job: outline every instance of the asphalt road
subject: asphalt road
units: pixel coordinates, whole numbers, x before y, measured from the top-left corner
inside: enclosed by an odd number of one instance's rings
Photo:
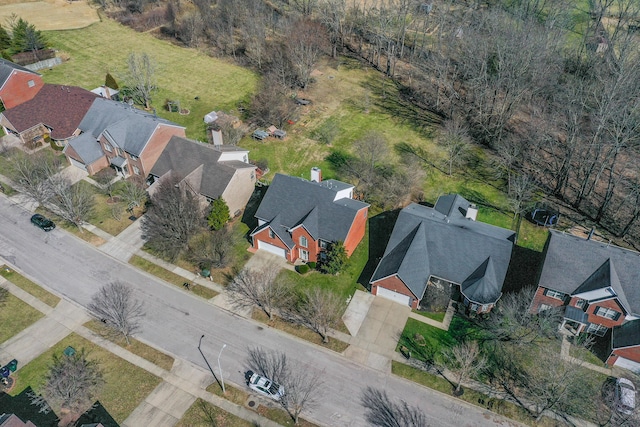
[[[339,355],[291,337],[270,328],[264,328],[255,322],[234,316],[175,287],[165,284],[127,264],[121,263],[59,228],[47,234],[29,223],[30,213],[13,204],[5,197],[0,197],[0,257],[41,284],[86,307],[95,292],[105,283],[118,279],[133,285],[137,297],[144,301],[146,312],[140,337],[158,347],[205,368],[206,364],[197,349],[198,341],[204,333],[202,349],[217,374],[217,356],[223,344],[227,344],[220,359],[225,381],[244,387],[244,372],[251,368],[246,362],[247,347],[258,346],[268,349],[286,351],[289,358],[304,364],[306,368],[323,372],[322,397],[317,405],[302,415],[329,426],[366,426],[365,411],[360,402],[362,391],[368,386],[386,390],[389,396],[420,408],[428,416],[430,426],[457,427],[508,425],[512,423],[487,411],[459,402],[452,398],[421,387],[397,377],[360,366]]]

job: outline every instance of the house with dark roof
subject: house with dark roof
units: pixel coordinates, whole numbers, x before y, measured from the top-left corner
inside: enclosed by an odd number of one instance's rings
[[[185,128],[174,123],[128,105],[93,95],[95,96],[90,107],[78,125],[77,138],[71,139],[63,151],[72,165],[87,171],[91,175],[106,167],[112,166],[122,177],[138,176],[143,179],[148,175],[171,138],[175,136],[185,137]]]
[[[585,332],[603,337],[610,329],[612,333],[612,351],[608,363],[636,370],[640,369],[640,286],[640,254],[611,244],[551,230],[544,248],[544,260],[539,274],[537,290],[529,310],[537,312],[555,307],[564,307],[564,316],[561,327],[575,335]]]
[[[50,139],[60,147],[64,146],[69,139],[77,135],[77,128],[97,95],[79,87],[45,84],[33,98],[3,112],[0,116],[0,122],[6,133],[13,134],[19,137],[23,144],[33,148]]]
[[[353,198],[353,185],[331,179],[323,181],[316,175],[318,181],[309,181],[302,178],[276,174],[264,196],[255,215],[258,221],[258,227],[251,232],[252,242],[252,252],[261,249],[283,257],[293,264],[296,260],[315,262],[322,260],[323,252],[336,242],[343,242],[348,256],[352,254],[364,236],[369,205]]]
[[[256,181],[256,166],[249,163],[248,150],[233,146],[217,145],[206,144],[180,137],[173,136],[151,170],[148,181],[153,183],[149,191],[153,192],[156,183],[168,177],[173,177],[179,179],[179,184],[200,197],[203,203],[208,205],[215,199],[222,198],[227,204],[232,215],[237,215],[244,209],[254,190]]]
[[[44,85],[41,75],[26,68],[2,58],[0,58],[0,101],[5,109],[10,109],[33,98]]]
[[[483,313],[489,312],[502,295],[502,290],[512,253],[515,235],[513,231],[476,221],[477,208],[459,195],[451,194],[440,197],[433,208],[416,204],[409,205],[400,212],[385,251],[370,281],[372,294],[381,296],[412,307],[418,308],[429,287],[459,291],[460,299],[470,312]]]
[[[10,413],[6,413],[4,414],[0,414],[0,427],[37,427],[35,424],[28,420],[25,422],[20,419],[17,415]]]

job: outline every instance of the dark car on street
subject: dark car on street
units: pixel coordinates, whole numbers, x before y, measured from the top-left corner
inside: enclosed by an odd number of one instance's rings
[[[31,218],[31,223],[35,225],[43,230],[48,232],[49,231],[53,230],[55,227],[55,223],[49,219],[40,214],[34,214]]]

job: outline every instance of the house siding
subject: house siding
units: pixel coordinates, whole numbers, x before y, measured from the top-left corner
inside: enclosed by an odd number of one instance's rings
[[[171,138],[171,137],[176,136],[185,138],[186,136],[184,128],[173,126],[169,126],[161,124],[156,129],[139,156],[140,161],[139,162],[140,174],[143,178],[147,176],[157,161]],[[132,168],[129,173],[133,174]]]
[[[625,317],[622,310],[620,305],[617,299],[608,300],[591,303],[585,312],[588,314],[588,322],[598,324],[610,328],[624,323]],[[597,307],[608,308],[614,310],[620,314],[617,320],[615,320],[599,316],[594,314]]]
[[[363,238],[365,233],[368,213],[368,208],[364,208],[359,211],[355,217],[350,229],[344,242],[344,245],[348,256],[351,256],[353,252],[356,248]]]
[[[541,305],[544,304],[554,307],[559,307],[565,305],[563,300],[561,300],[544,295],[544,291],[549,288],[547,288],[540,286],[537,289],[532,302],[530,310],[531,313],[537,313],[539,310]]]
[[[372,284],[371,291],[372,295],[378,295],[378,287],[380,287],[411,297],[411,306],[414,310],[418,308],[419,299],[413,294],[400,278],[394,275],[380,280]]]
[[[294,257],[295,250],[290,250],[276,235],[273,239],[269,235],[269,228],[265,228],[253,236],[253,243],[252,247],[254,250],[258,250],[258,240],[278,247],[287,250],[287,261],[291,262],[295,261]]]
[[[237,211],[242,211],[248,202],[254,190],[256,181],[255,176],[255,171],[252,169],[246,168],[248,169],[238,169],[230,181],[222,195],[229,208],[231,217],[233,217]]]
[[[319,251],[319,246],[318,241],[314,240],[304,227],[300,226],[293,230],[292,235],[292,239],[295,243],[293,258],[294,260],[300,257],[300,248],[309,251],[309,256],[307,261],[312,262],[317,262],[318,258]],[[300,237],[304,236],[307,240],[307,247],[302,247],[300,244]]]
[[[103,169],[107,167],[109,167],[109,161],[106,156],[104,156],[89,165],[86,165],[89,175],[93,175]]]
[[[16,70],[11,75],[0,90],[0,99],[3,102],[5,109],[9,109],[28,101],[35,97],[44,84],[41,76]],[[34,87],[29,87],[29,81],[34,80]]]

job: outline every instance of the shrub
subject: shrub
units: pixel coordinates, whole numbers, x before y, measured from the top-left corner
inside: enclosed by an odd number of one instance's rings
[[[297,266],[296,269],[299,274],[305,274],[309,271],[309,267],[307,264],[304,264]]]
[[[315,270],[317,265],[316,262],[308,262],[307,265],[311,270]]]

